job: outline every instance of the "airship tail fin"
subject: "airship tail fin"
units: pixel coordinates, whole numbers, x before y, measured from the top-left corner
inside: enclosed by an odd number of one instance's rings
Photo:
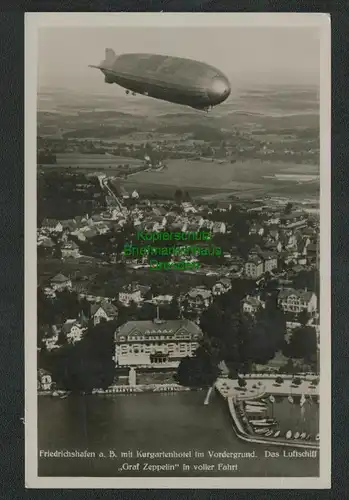
[[[107,65],[113,64],[116,58],[116,54],[113,49],[109,48],[106,48],[105,51],[105,59],[104,63]]]

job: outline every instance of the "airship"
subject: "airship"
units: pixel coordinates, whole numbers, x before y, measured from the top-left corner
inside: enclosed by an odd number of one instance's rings
[[[142,53],[128,53],[117,55],[113,49],[107,48],[105,52],[105,59],[98,65],[90,65],[90,67],[98,69],[104,74],[106,83],[110,84],[114,83],[124,88],[127,94],[148,96],[157,99],[201,110],[208,111],[226,100],[230,94],[231,90],[228,78],[218,69],[205,63],[185,58],[162,55]]]

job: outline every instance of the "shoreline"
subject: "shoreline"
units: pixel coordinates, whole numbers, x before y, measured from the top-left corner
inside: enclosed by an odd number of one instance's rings
[[[226,397],[222,394],[220,390],[216,387],[216,392],[226,401],[228,406],[228,410],[232,419],[232,426],[234,431],[238,438],[244,441],[252,443],[259,444],[278,446],[283,446],[295,448],[299,448],[316,450],[320,450],[320,445],[315,442],[300,442],[288,440],[285,438],[270,438],[255,436],[250,434],[245,431],[236,412],[234,402],[234,398],[230,396]],[[249,396],[248,399],[251,400],[255,399],[258,400],[263,396],[260,393],[255,396]],[[263,393],[264,396],[266,393]]]
[[[111,395],[122,394],[157,393],[174,393],[179,392],[200,391],[205,390],[205,388],[195,387],[187,387],[176,384],[143,384],[141,385],[116,385],[104,390],[102,389],[95,389],[88,393],[79,392],[79,395]],[[45,391],[41,390],[37,390],[37,396],[48,396],[65,398],[72,394],[72,391],[61,390],[49,390]]]

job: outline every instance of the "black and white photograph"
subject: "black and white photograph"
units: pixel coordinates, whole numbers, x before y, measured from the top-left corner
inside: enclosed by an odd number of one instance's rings
[[[330,145],[330,17],[325,14],[192,14],[26,13],[25,68],[25,201],[26,281],[25,285],[26,413],[26,486],[30,488],[330,488],[331,463],[330,184],[331,168]]]

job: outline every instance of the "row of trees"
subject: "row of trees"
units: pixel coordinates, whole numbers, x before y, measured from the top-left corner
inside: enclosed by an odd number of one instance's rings
[[[43,347],[39,353],[38,365],[50,373],[56,384],[57,388],[77,392],[89,392],[96,388],[100,388],[105,389],[113,383],[115,376],[115,365],[113,360],[114,352],[114,334],[116,325],[115,322],[102,322],[96,326],[91,325],[84,334],[82,339],[77,344],[68,344],[62,335],[60,339],[61,347],[53,351],[48,351]]]
[[[283,312],[277,305],[276,295],[271,294],[266,300],[265,308],[261,308],[254,316],[242,313],[240,306],[243,297],[242,290],[236,291],[220,296],[201,316],[200,325],[205,337],[193,358],[187,358],[180,363],[178,370],[178,380],[184,385],[208,385],[214,381],[216,376],[219,362],[224,361],[230,371],[230,375],[234,377],[239,373],[247,373],[251,372],[255,364],[265,365],[274,358],[277,352],[281,352],[291,359],[300,359],[316,368],[317,348],[317,338],[315,328],[304,324],[293,331],[290,341],[286,343],[286,318]],[[211,367],[207,372],[200,372],[200,366],[208,367],[208,359]]]

